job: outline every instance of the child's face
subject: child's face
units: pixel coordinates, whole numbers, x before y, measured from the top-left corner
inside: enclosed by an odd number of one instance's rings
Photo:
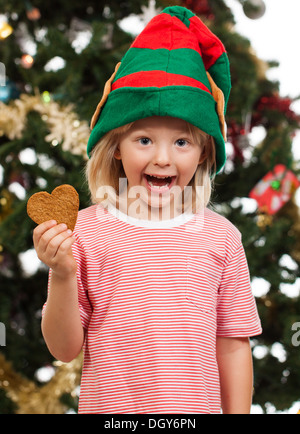
[[[180,192],[188,185],[201,161],[201,150],[200,145],[196,143],[187,128],[186,122],[176,118],[166,117],[152,117],[137,121],[121,138],[115,157],[121,160],[127,178],[129,195],[131,189],[135,187],[134,191],[139,194],[143,202],[149,206],[159,208],[167,206],[174,200],[173,193]]]

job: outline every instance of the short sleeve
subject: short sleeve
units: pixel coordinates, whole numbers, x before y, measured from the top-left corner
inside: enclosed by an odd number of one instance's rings
[[[217,307],[217,335],[225,337],[248,337],[260,335],[262,331],[261,324],[258,314],[255,299],[252,293],[248,265],[244,249],[240,240],[225,264],[219,289]]]

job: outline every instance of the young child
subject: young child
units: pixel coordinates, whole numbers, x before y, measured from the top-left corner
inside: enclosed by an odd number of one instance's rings
[[[239,231],[227,220],[207,208],[211,191],[211,181],[225,164],[225,128],[224,115],[230,91],[229,63],[225,49],[220,40],[189,10],[179,7],[169,7],[152,20],[132,45],[106,86],[103,97],[93,118],[91,135],[88,145],[89,160],[87,168],[87,176],[94,205],[80,212],[74,234],[52,221],[39,225],[34,232],[34,244],[40,259],[50,267],[49,292],[43,315],[42,330],[49,349],[56,358],[65,362],[72,361],[84,348],[84,359],[79,408],[80,413],[152,414],[211,413],[250,413],[253,389],[252,362],[249,337],[261,334],[261,327],[251,290],[247,263]]]

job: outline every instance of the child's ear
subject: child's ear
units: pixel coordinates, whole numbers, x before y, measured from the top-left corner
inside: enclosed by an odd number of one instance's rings
[[[121,154],[119,149],[119,145],[115,151],[114,156],[117,160],[121,160]]]
[[[205,150],[203,150],[199,159],[198,165],[200,165],[207,159],[207,155]]]

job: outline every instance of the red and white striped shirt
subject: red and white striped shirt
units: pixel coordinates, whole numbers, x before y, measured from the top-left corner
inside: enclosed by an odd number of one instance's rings
[[[78,264],[78,278],[79,300],[82,322],[87,331],[84,352],[84,362],[80,394],[79,413],[143,414],[220,413],[220,389],[218,368],[216,358],[216,336],[235,337],[249,337],[261,334],[261,326],[250,284],[248,267],[239,231],[225,218],[207,209],[201,214],[179,217],[168,221],[154,222],[137,220],[118,212],[115,208],[108,211],[99,204],[80,211],[75,231],[77,241],[72,248]]]

